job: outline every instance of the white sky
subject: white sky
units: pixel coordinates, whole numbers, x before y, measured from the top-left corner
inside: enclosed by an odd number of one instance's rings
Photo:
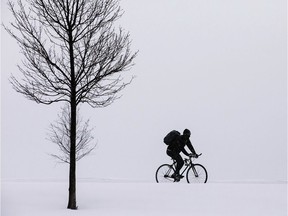
[[[135,81],[122,92],[123,97],[109,107],[102,109],[92,109],[85,105],[80,109],[83,116],[91,119],[91,126],[95,126],[94,135],[98,145],[94,152],[78,163],[78,178],[118,178],[154,181],[154,174],[159,164],[171,161],[165,153],[165,145],[162,141],[166,133],[173,129],[182,130],[188,127],[192,132],[192,142],[197,152],[203,154],[199,162],[206,166],[211,181],[241,181],[250,180],[275,181],[287,179],[287,90],[286,61],[287,63],[286,0],[243,0],[239,1],[223,0],[214,1],[206,0],[173,0],[144,1],[122,0],[121,5],[125,13],[120,22],[123,28],[130,32],[134,50],[139,50],[139,54],[135,61],[135,65],[130,72],[136,76]],[[8,81],[10,74],[19,74],[16,64],[22,62],[16,42],[1,27],[1,162],[2,178],[44,178],[62,179],[68,177],[68,166],[57,163],[46,154],[56,152],[56,147],[45,139],[49,124],[56,120],[61,104],[49,106],[39,105],[26,99],[14,91]],[[1,1],[2,7],[1,11],[2,21],[6,24],[11,18],[6,5]]]

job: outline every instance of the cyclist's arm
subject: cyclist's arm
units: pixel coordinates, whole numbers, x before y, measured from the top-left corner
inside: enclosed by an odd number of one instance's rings
[[[183,146],[182,151],[186,156],[189,156],[189,154],[185,149]]]
[[[186,144],[189,149],[190,150],[192,154],[197,154],[190,140],[191,139],[189,139]]]

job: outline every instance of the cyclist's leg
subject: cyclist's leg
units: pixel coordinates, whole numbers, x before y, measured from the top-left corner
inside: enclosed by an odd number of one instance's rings
[[[184,162],[180,154],[175,154],[173,159],[176,160],[177,165],[176,168],[176,174],[178,174],[179,176],[180,172],[180,171],[184,164]]]
[[[184,164],[184,162],[180,154],[176,152],[171,151],[168,147],[166,154],[167,152],[168,157],[169,156],[176,161],[176,167],[175,174],[179,175],[180,171]]]

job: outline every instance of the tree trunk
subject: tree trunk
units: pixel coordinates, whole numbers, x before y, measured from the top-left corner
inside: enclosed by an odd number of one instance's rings
[[[76,210],[77,209],[76,198],[76,127],[77,112],[76,93],[76,87],[75,72],[73,44],[72,35],[72,30],[71,30],[69,35],[69,39],[70,43],[69,44],[70,57],[71,81],[70,79],[71,87],[71,95],[70,102],[71,110],[70,141],[70,163],[69,182],[69,194],[68,209],[72,209]]]
[[[70,136],[71,136],[70,140],[71,144],[70,149],[70,162],[69,181],[69,194],[68,209],[77,209],[76,198],[76,109],[76,101],[72,102],[74,103],[71,102],[71,119]]]
[[[69,195],[68,208],[71,209],[77,209],[76,198],[76,125],[77,109],[75,97],[72,97],[71,104],[71,117],[70,136],[70,162],[69,181]]]

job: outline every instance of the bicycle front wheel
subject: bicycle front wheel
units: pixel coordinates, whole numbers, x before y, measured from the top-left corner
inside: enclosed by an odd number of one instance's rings
[[[190,167],[187,171],[186,178],[188,183],[206,183],[208,178],[208,174],[207,171],[203,165],[199,164],[194,164],[194,165]]]
[[[159,183],[169,183],[174,182],[174,178],[170,176],[175,172],[175,171],[173,167],[171,165],[167,164],[164,164],[160,166],[157,170],[155,175],[156,179],[156,182]]]

